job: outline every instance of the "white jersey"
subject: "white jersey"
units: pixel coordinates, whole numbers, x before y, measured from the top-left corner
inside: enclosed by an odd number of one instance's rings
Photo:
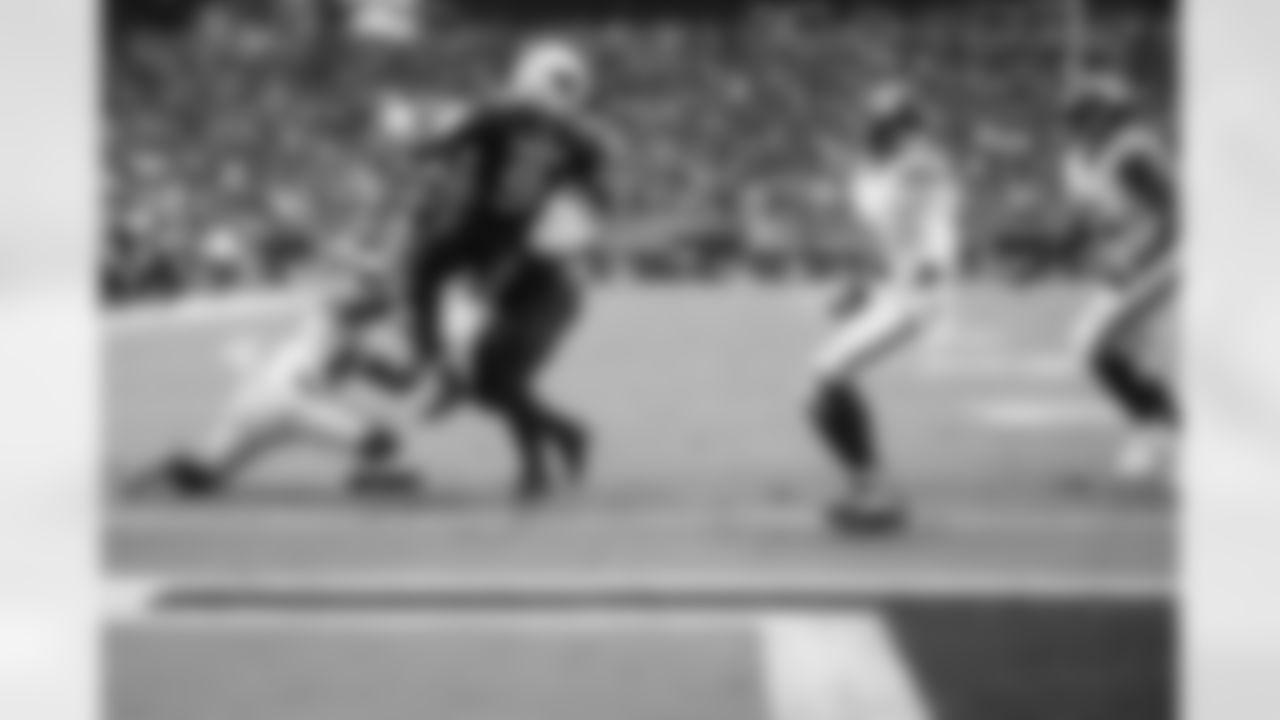
[[[337,381],[349,359],[359,354],[378,353],[371,341],[376,340],[375,331],[389,328],[389,316],[370,314],[346,303],[351,301],[325,293],[313,300],[305,313],[278,342],[274,343],[253,367],[251,383],[281,390],[313,390]]]
[[[319,387],[330,379],[345,342],[337,321],[329,307],[312,311],[298,322],[285,336],[267,350],[252,374],[252,384],[280,391],[295,391]]]
[[[859,221],[868,234],[890,279],[914,281],[952,272],[959,259],[961,247],[961,193],[958,180],[943,151],[931,144],[917,142],[891,158],[880,160],[865,160],[857,165],[851,177],[850,188],[852,206]]]

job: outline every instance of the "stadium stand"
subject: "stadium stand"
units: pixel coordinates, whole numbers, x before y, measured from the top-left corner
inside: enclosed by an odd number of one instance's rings
[[[948,137],[964,159],[976,200],[971,222],[975,263],[1006,255],[1033,269],[1037,257],[1059,258],[1069,244],[1057,229],[1053,165],[1054,115],[1073,47],[1061,24],[1064,0],[752,2],[726,0],[683,7],[674,2],[566,1],[438,3],[418,43],[382,48],[344,38],[335,6],[322,0],[189,2],[180,14],[171,2],[110,2],[108,51],[114,55],[104,97],[108,133],[105,168],[109,223],[101,276],[108,299],[119,300],[286,280],[303,267],[314,243],[363,241],[381,214],[398,159],[371,138],[371,109],[387,89],[407,89],[426,98],[467,97],[494,81],[514,45],[529,34],[549,31],[574,37],[589,47],[603,78],[598,109],[616,142],[623,221],[590,263],[597,268],[703,269],[733,260],[766,273],[790,266],[822,268],[857,259],[835,184],[842,150],[858,123],[854,99],[864,85],[888,74],[909,76],[937,106]],[[1167,104],[1174,94],[1163,78],[1143,76],[1172,46],[1166,8],[1133,0],[1108,4],[1093,19],[1084,63],[1124,67]]]

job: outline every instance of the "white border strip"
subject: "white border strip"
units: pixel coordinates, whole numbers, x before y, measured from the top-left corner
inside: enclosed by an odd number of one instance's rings
[[[1102,601],[1161,602],[1175,597],[1178,582],[1167,572],[1123,573],[1002,571],[965,570],[947,573],[936,569],[896,570],[878,567],[859,573],[852,567],[800,572],[673,572],[651,573],[593,571],[589,573],[548,570],[523,576],[507,572],[484,574],[443,573],[439,575],[413,574],[223,574],[155,576],[119,575],[108,581],[106,614],[121,619],[154,611],[168,594],[251,595],[261,597],[303,596],[350,602],[394,596],[451,599],[470,596],[510,598],[512,606],[568,598],[585,602],[628,598],[677,601],[704,598],[761,598],[759,605],[829,601],[832,607],[871,601],[923,599],[1017,601]],[[744,613],[758,603],[743,602]]]
[[[107,606],[103,614],[106,627],[113,630],[203,633],[245,632],[254,633],[402,633],[407,630],[429,632],[564,634],[675,633],[679,634],[738,632],[753,629],[759,616],[746,612],[703,610],[676,610],[655,612],[639,609],[602,608],[596,609],[575,608],[572,612],[543,609],[513,608],[509,610],[471,611],[464,609],[428,609],[421,612],[374,609],[345,609],[339,612],[296,612],[285,609],[254,609],[229,611],[206,609],[166,612],[160,603],[160,596],[135,587],[130,601]]]
[[[509,612],[479,613],[459,611],[435,611],[419,613],[377,612],[349,612],[324,614],[257,611],[228,613],[213,611],[144,614],[109,618],[108,629],[112,631],[198,635],[224,635],[228,633],[311,635],[317,634],[384,633],[398,637],[407,632],[484,634],[576,635],[663,634],[702,635],[750,631],[758,620],[747,614],[687,611],[653,613],[638,611],[611,610],[564,612],[515,610]]]
[[[772,720],[930,720],[933,716],[901,655],[885,621],[869,612],[836,619],[805,617],[773,618],[764,623],[762,640],[764,677]]]

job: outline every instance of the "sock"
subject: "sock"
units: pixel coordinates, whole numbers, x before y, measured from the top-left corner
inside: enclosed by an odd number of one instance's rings
[[[1166,384],[1151,377],[1142,371],[1122,352],[1104,349],[1095,354],[1092,365],[1094,376],[1132,421],[1148,423],[1175,423],[1177,419],[1177,406]]]
[[[546,488],[548,479],[544,459],[545,442],[549,437],[536,411],[521,388],[512,385],[504,378],[500,383],[489,373],[481,373],[476,384],[472,387],[473,398],[479,407],[499,421],[508,433],[517,454],[517,473],[520,493],[530,497],[540,495]]]
[[[186,492],[200,494],[212,492],[219,488],[223,482],[224,476],[219,467],[188,452],[174,457],[165,464],[164,474],[181,489]]]
[[[822,386],[811,408],[811,419],[820,435],[826,443],[849,470],[858,475],[864,475],[874,470],[878,459],[875,452],[871,417],[865,401],[855,387],[829,383]]]

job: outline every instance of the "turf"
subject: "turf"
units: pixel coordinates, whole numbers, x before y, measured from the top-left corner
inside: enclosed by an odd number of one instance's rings
[[[807,363],[824,330],[822,288],[804,284],[766,286],[743,281],[717,286],[609,286],[594,293],[590,312],[549,381],[550,389],[595,424],[601,445],[587,489],[533,513],[510,507],[508,451],[495,428],[473,415],[423,430],[414,451],[429,488],[420,500],[392,504],[358,503],[343,495],[340,457],[299,449],[265,465],[224,498],[198,505],[120,492],[126,471],[200,429],[224,400],[236,376],[227,357],[235,345],[279,335],[289,314],[264,311],[172,321],[122,322],[107,336],[108,565],[112,578],[157,581],[203,614],[264,609],[283,615],[394,615],[408,622],[402,633],[310,631],[288,625],[211,626],[190,632],[143,624],[112,629],[107,640],[109,716],[122,720],[287,717],[323,718],[751,718],[763,712],[743,633],[720,629],[656,638],[619,629],[593,639],[514,639],[492,630],[439,636],[413,626],[412,618],[478,605],[496,614],[554,610],[581,612],[606,604],[652,613],[701,610],[833,612],[848,606],[886,611],[940,719],[1163,718],[1171,710],[1173,638],[1165,589],[1176,579],[1175,511],[1168,501],[1077,492],[1068,481],[1100,474],[1117,440],[1118,424],[1062,355],[1081,294],[1067,287],[1022,291],[976,288],[964,298],[959,335],[939,357],[916,352],[897,358],[871,379],[893,467],[913,501],[914,526],[900,538],[864,543],[832,535],[821,523],[821,506],[838,487],[838,476],[805,433],[801,408]],[[251,584],[283,579],[290,591],[253,595]],[[208,581],[203,598],[189,584]]]

